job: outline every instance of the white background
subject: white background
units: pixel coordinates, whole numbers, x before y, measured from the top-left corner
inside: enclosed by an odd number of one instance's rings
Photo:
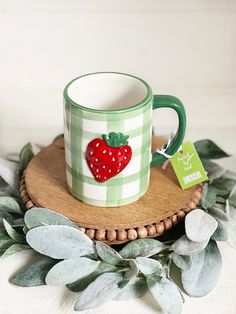
[[[230,153],[236,154],[236,1],[226,0],[119,0],[86,0],[0,0],[0,155],[5,156],[10,152],[18,151],[27,140],[44,144],[49,143],[55,135],[62,132],[62,93],[66,82],[79,75],[96,71],[122,71],[139,76],[149,82],[156,94],[172,94],[179,97],[186,107],[188,122],[187,137],[193,140],[208,137],[213,139]],[[0,313],[6,314],[25,313],[69,313],[76,296],[63,289],[49,287],[26,289],[14,287],[7,283],[8,276],[24,263],[25,253],[23,253],[0,263]],[[197,313],[232,314],[236,313],[235,252],[223,244],[223,273],[218,287],[208,297],[201,299],[187,299],[183,313]],[[154,313],[150,299],[146,299],[124,303],[111,303],[100,309],[89,312],[94,314],[127,313]],[[155,113],[155,131],[160,134],[170,131],[176,127],[176,115],[164,109]],[[235,169],[235,158],[222,162]]]
[[[44,143],[48,143],[54,135],[62,131],[62,94],[65,84],[73,78],[87,72],[110,70],[127,72],[142,77],[150,83],[155,93],[177,95],[185,105],[188,117],[188,134],[192,139],[206,137],[214,138],[223,146],[227,147],[231,151],[236,151],[236,142],[232,139],[236,132],[236,1],[224,0],[145,0],[101,0],[97,1],[67,0],[0,0],[0,139],[1,155],[20,147],[28,140]],[[160,109],[155,115],[155,125],[158,132],[171,131],[175,123],[175,114]],[[225,135],[223,143],[220,137],[223,131]]]

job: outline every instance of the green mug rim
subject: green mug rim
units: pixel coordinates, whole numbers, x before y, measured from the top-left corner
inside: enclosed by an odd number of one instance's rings
[[[148,83],[142,79],[136,76],[129,74],[121,72],[107,71],[102,71],[98,72],[94,72],[85,74],[77,77],[70,81],[66,86],[63,93],[65,100],[71,105],[82,110],[95,113],[108,114],[121,113],[135,110],[140,108],[144,106],[149,103],[152,99],[153,95],[152,90]],[[135,104],[125,108],[113,109],[109,110],[95,109],[87,107],[75,102],[69,97],[68,93],[68,89],[73,82],[77,80],[86,76],[92,75],[96,75],[94,74],[118,74],[128,76],[138,80],[139,81],[145,85],[147,92],[145,98],[141,101]]]

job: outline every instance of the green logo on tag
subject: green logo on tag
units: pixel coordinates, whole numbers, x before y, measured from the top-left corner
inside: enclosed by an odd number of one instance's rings
[[[183,143],[181,149],[172,156],[170,160],[173,168],[175,172],[181,187],[183,190],[191,187],[204,181],[208,179],[206,172],[204,168],[196,150],[192,142]]]

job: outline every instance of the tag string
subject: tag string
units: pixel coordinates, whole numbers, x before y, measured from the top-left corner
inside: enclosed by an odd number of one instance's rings
[[[167,143],[163,145],[161,149],[157,149],[156,152],[162,155],[168,159],[169,159],[173,156],[172,155],[168,155],[170,154],[166,153],[166,151],[170,145],[172,139],[170,138],[172,137],[169,138]]]

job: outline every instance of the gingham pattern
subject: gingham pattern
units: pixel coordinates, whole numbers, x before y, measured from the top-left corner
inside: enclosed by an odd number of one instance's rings
[[[110,114],[90,112],[65,102],[64,110],[65,130],[66,170],[68,188],[75,197],[91,205],[104,206],[118,206],[127,204],[136,200],[145,193],[148,187],[149,179],[151,153],[152,103],[146,104],[141,108],[123,113],[115,113]],[[93,139],[99,137],[103,134],[107,134],[110,132],[121,132],[126,135],[129,135],[129,143],[133,152],[130,162],[124,170],[118,175],[102,183],[97,182],[94,178],[87,165],[85,154],[88,143]]]

